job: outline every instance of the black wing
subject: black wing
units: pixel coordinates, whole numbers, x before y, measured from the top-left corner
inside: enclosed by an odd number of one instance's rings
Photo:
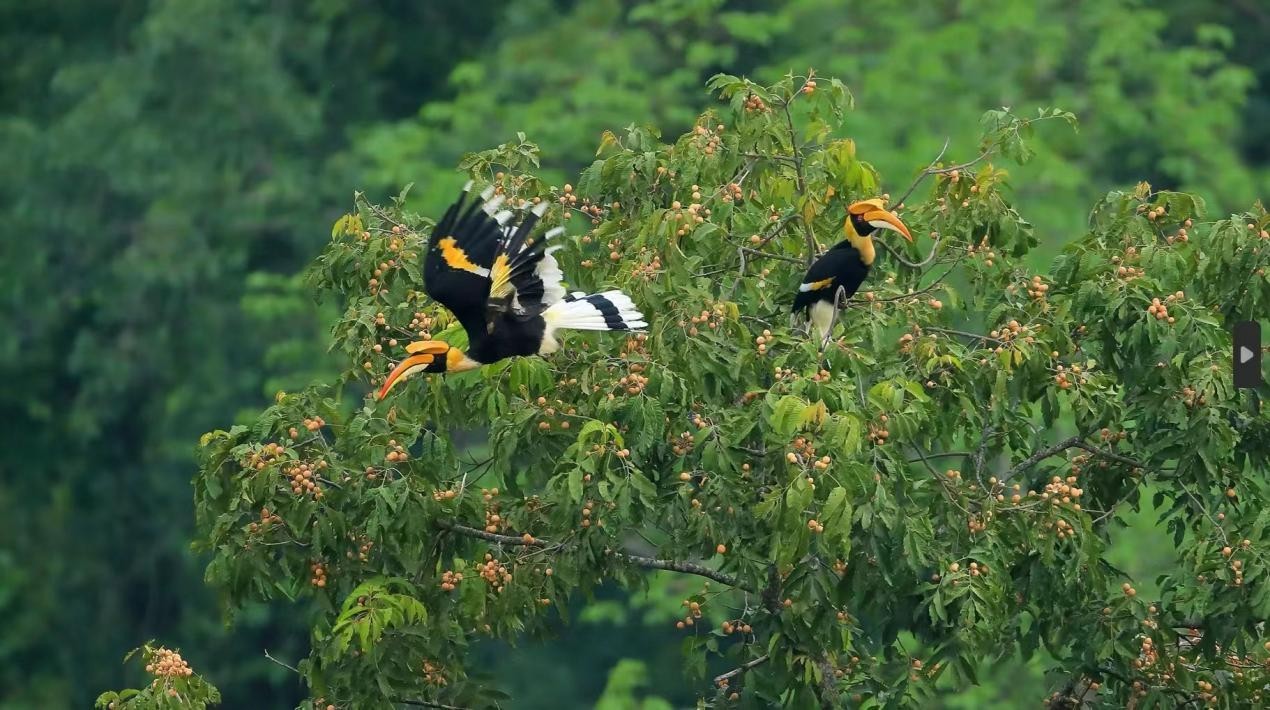
[[[833,301],[838,288],[843,288],[845,299],[854,295],[868,275],[869,267],[863,263],[858,251],[845,242],[828,251],[811,266],[800,285],[794,301],[794,311],[805,309],[818,300]]]
[[[485,309],[490,290],[490,272],[505,232],[492,214],[501,202],[501,196],[491,199],[493,188],[488,189],[476,200],[468,201],[470,182],[456,201],[451,205],[433,230],[424,263],[424,281],[427,294],[454,314],[467,332],[470,342],[485,333]]]
[[[561,282],[563,275],[546,245],[549,239],[564,230],[560,228],[550,230],[542,237],[531,243],[527,239],[546,210],[546,203],[542,203],[525,215],[517,225],[507,230],[507,237],[501,244],[491,266],[491,283],[487,304],[487,319],[491,323],[504,314],[510,313],[523,318],[537,315],[566,296]]]

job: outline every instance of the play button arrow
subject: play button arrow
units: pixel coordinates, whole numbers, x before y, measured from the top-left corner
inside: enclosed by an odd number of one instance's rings
[[[1253,388],[1260,387],[1262,382],[1261,371],[1261,355],[1262,351],[1260,327],[1256,321],[1243,321],[1233,325],[1234,384],[1236,388]]]

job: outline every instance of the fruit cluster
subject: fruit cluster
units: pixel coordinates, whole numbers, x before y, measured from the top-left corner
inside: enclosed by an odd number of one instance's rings
[[[703,310],[697,315],[690,317],[691,325],[683,320],[678,321],[680,327],[688,327],[688,334],[696,337],[699,333],[698,325],[703,325],[712,330],[718,329],[725,311],[722,305],[717,305],[711,310]]]
[[[1158,320],[1167,320],[1167,323],[1171,325],[1175,323],[1175,318],[1169,314],[1168,308],[1168,304],[1176,303],[1182,301],[1185,295],[1183,291],[1178,291],[1173,294],[1168,295],[1163,301],[1157,297],[1153,299],[1147,310],[1148,315],[1153,316]]]
[[[253,453],[242,463],[245,468],[253,468],[257,470],[263,470],[268,466],[279,460],[284,456],[286,449],[280,444],[267,441],[259,451]]]
[[[323,488],[318,475],[319,471],[326,469],[328,465],[325,460],[319,460],[316,465],[301,461],[284,466],[281,470],[282,475],[289,479],[292,492],[296,495],[310,495],[318,501],[324,497]]]
[[[253,522],[248,526],[249,532],[254,533],[268,529],[272,525],[280,524],[283,521],[280,517],[270,511],[269,507],[262,507],[261,509],[259,522]]]
[[[750,94],[746,99],[743,105],[745,111],[750,112],[767,112],[771,110],[762,99],[756,95]]]
[[[425,682],[429,685],[436,687],[440,687],[445,686],[448,682],[444,675],[442,666],[426,659],[422,664],[422,668]]]
[[[629,367],[629,373],[618,380],[618,385],[629,395],[637,395],[643,392],[650,379],[642,374],[645,369],[644,365],[637,363],[631,363]]]
[[[890,435],[889,430],[886,425],[888,418],[886,414],[881,415],[878,423],[870,423],[867,438],[874,445],[880,446],[885,444]]]
[[[680,456],[684,456],[691,453],[695,445],[695,437],[691,432],[685,431],[679,435],[671,438],[670,444],[675,455]]]
[[[713,155],[719,148],[721,141],[720,135],[725,129],[724,124],[718,124],[712,129],[706,125],[697,125],[694,130],[694,137],[697,144],[702,147],[703,152],[707,155]]]
[[[193,675],[192,669],[181,656],[178,652],[161,647],[154,650],[149,662],[145,667],[145,671],[161,678],[167,678],[188,677]]]
[[[685,600],[681,604],[682,607],[687,607],[688,611],[686,615],[681,620],[677,621],[675,625],[677,629],[682,629],[696,625],[694,620],[702,617],[701,604],[695,601]]]
[[[767,344],[772,337],[770,330],[764,330],[763,333],[755,338],[755,343],[758,354],[762,355],[767,352]]]
[[[374,544],[370,539],[362,538],[359,545],[355,539],[354,543],[357,547],[356,552],[352,551],[347,552],[348,559],[355,559],[363,563],[369,562],[369,555]]]
[[[1078,480],[1076,476],[1069,476],[1065,478],[1053,476],[1040,495],[1041,500],[1047,500],[1056,505],[1061,503],[1071,505],[1077,510],[1081,509],[1076,499],[1080,498],[1084,491],[1075,485]]]
[[[992,248],[988,245],[988,235],[985,234],[977,245],[971,243],[967,248],[967,252],[969,256],[983,259],[983,264],[989,267],[994,266],[994,261],[997,256]],[[944,198],[939,198],[940,203],[944,203]],[[946,206],[940,209],[946,209]]]
[[[426,340],[431,340],[431,335],[430,330],[434,323],[434,319],[428,315],[420,311],[415,311],[413,315],[408,327],[412,332],[416,333],[419,339]],[[395,343],[391,339],[389,342],[390,347],[395,347]]]
[[[803,436],[796,436],[791,443],[791,451],[787,452],[786,457],[788,463],[802,465],[806,462],[811,460],[816,450],[815,443]]]
[[[1011,320],[1003,327],[990,332],[990,337],[998,341],[999,345],[994,348],[994,353],[999,353],[1004,349],[1010,346],[1016,338],[1022,337],[1023,341],[1028,344],[1035,344],[1034,327],[1029,325],[1022,325],[1016,320]]]
[[[440,588],[444,591],[448,592],[456,589],[463,579],[462,573],[447,570],[442,573]]]
[[[635,334],[627,339],[623,344],[618,356],[622,359],[626,359],[635,354],[647,354],[647,333],[641,333]],[[639,371],[643,371],[642,365]]]
[[[1181,392],[1182,400],[1186,407],[1193,408],[1203,406],[1207,403],[1205,395],[1188,385],[1182,388]]]
[[[1069,389],[1074,383],[1078,382],[1083,378],[1082,374],[1085,370],[1079,365],[1072,365],[1069,370],[1066,366],[1059,364],[1056,368],[1055,383],[1063,390]]]
[[[499,561],[494,558],[492,554],[486,552],[485,561],[477,566],[477,570],[480,575],[494,591],[500,593],[504,591],[506,584],[512,580],[512,573]]]
[[[660,276],[663,265],[659,255],[653,252],[645,246],[640,249],[641,260],[633,267],[632,276],[646,281],[650,281],[654,280]],[[651,259],[646,255],[652,254]]]
[[[391,439],[388,443],[389,450],[386,456],[386,461],[390,463],[403,462],[410,458],[404,447],[398,443],[395,439]]]
[[[1034,275],[1031,280],[1027,293],[1033,300],[1040,301],[1045,300],[1047,293],[1050,289],[1049,285],[1044,283],[1041,275]]]
[[[311,585],[320,588],[324,588],[327,583],[327,566],[323,563],[319,561],[311,563],[310,568],[313,575],[310,580]]]

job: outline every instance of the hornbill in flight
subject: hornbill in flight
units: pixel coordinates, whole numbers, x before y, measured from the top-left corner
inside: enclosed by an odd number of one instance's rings
[[[889,229],[897,232],[911,242],[913,236],[896,215],[885,209],[881,199],[868,199],[850,204],[847,209],[847,218],[843,226],[844,238],[812,264],[799,287],[794,302],[793,311],[807,311],[811,321],[820,332],[822,343],[827,342],[837,306],[838,290],[842,289],[844,299],[854,295],[868,275],[875,259],[876,253],[871,234],[878,229]]]
[[[528,211],[499,210],[504,200],[488,187],[477,200],[468,201],[470,182],[434,228],[422,268],[426,293],[456,316],[469,338],[466,352],[437,340],[415,341],[406,346],[407,355],[388,376],[377,396],[381,400],[397,383],[418,372],[447,373],[466,371],[510,357],[551,354],[560,347],[555,335],[561,330],[638,330],[648,325],[629,297],[617,289],[597,294],[567,293],[561,284],[563,274],[546,241],[564,231],[563,226],[552,229],[532,243],[527,240],[549,205],[544,201]]]

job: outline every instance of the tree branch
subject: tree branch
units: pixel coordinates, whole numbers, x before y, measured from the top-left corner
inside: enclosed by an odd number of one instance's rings
[[[1004,482],[1010,480],[1019,474],[1028,470],[1044,459],[1062,452],[1067,449],[1077,446],[1081,441],[1080,436],[1073,436],[1055,445],[1034,453],[1026,459],[1014,467],[1003,477]]]
[[[393,700],[393,702],[404,705],[419,707],[434,708],[442,710],[469,710],[460,706],[456,706],[430,701],[399,698]]]
[[[265,658],[280,666],[289,670],[296,674],[300,674],[300,671],[296,668],[274,657],[265,648],[264,653]]]
[[[993,151],[997,147],[995,143],[982,152],[979,156],[970,161],[941,168],[935,167],[947,150],[950,139],[946,139],[944,146],[936,157],[918,176],[902,196],[894,203],[898,205],[904,202],[927,176],[937,174],[944,174],[971,167],[987,158]]]
[[[897,206],[903,204],[904,202],[930,173],[929,171],[935,167],[945,154],[950,144],[951,138],[948,137],[940,151],[934,159],[930,163],[927,168],[920,172],[908,189],[894,202]]]
[[[716,685],[724,681],[728,681],[737,676],[741,675],[755,667],[767,662],[769,659],[769,655],[765,654],[751,660],[732,670],[717,676],[713,679]]]
[[[840,707],[839,696],[834,667],[827,656],[821,655],[815,662],[822,675],[817,690],[820,697],[820,703],[823,710],[833,710]]]
[[[1131,467],[1145,470],[1148,468],[1144,463],[1107,451],[1098,448],[1083,442],[1077,442],[1075,446],[1102,458],[1121,463]]]
[[[712,569],[698,563],[659,559],[620,552],[611,552],[612,556],[618,560],[639,567],[684,573],[707,578],[737,589],[753,592],[753,588],[737,577]],[[480,539],[511,547],[554,548],[566,547],[563,543],[554,543],[536,538],[526,538],[492,533],[444,520],[433,521],[436,527],[469,537]]]
[[[883,242],[879,240],[874,240],[876,244],[880,246],[894,259],[911,268],[922,268],[933,261],[938,252],[938,248],[942,239],[942,235],[938,235],[935,239],[931,247],[931,251],[927,257],[921,261],[917,262],[910,262],[900,255],[899,252],[889,247]]]

